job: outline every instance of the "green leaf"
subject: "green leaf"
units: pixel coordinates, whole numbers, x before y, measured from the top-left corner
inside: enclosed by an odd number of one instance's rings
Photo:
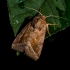
[[[20,54],[20,52],[17,51],[16,54],[18,57]]]
[[[65,1],[63,0],[54,0],[54,2],[59,9],[65,11],[66,9]]]
[[[66,0],[67,10],[67,16],[69,20],[68,23],[70,23],[70,0]]]
[[[12,28],[14,32],[15,37],[19,29],[23,22],[24,25],[24,22],[25,18],[30,17],[31,17],[35,16],[38,12],[35,11],[31,9],[25,8],[26,7],[32,8],[38,10],[40,10],[41,13],[46,16],[55,15],[51,17],[47,17],[46,19],[47,23],[54,24],[58,24],[55,26],[49,26],[49,30],[51,34],[51,35],[66,28],[66,27],[70,25],[68,22],[69,21],[61,18],[55,17],[57,16],[65,18],[67,18],[66,11],[66,5],[64,0],[7,0],[7,5],[8,3],[7,7],[8,5],[9,15],[10,21]],[[49,37],[48,33],[46,33],[46,37]]]

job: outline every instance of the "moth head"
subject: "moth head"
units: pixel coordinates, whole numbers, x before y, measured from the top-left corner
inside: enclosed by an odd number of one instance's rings
[[[46,20],[46,16],[37,16],[33,19],[32,24],[33,28],[40,28],[41,29],[44,25],[46,22],[45,18]]]

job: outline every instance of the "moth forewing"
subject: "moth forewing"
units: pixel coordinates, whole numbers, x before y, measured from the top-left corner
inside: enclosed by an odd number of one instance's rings
[[[12,44],[12,49],[16,50],[20,52],[24,52],[26,55],[35,60],[39,59],[39,58],[41,54],[42,49],[44,41],[46,30],[46,26],[47,28],[46,23],[47,25],[45,18],[47,17],[43,16],[37,16],[32,20],[34,21],[32,21],[25,26],[25,29],[24,27],[20,33],[19,33],[15,39]]]
[[[21,40],[27,29],[27,27],[28,29],[30,25],[30,21],[21,31],[16,37],[13,42],[12,45],[12,49],[22,52],[25,51],[22,49],[24,49],[23,45],[24,45],[23,41],[22,43]],[[19,46],[20,46],[20,47],[19,48]]]

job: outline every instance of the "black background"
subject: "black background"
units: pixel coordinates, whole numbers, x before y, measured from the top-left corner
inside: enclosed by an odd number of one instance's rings
[[[14,66],[18,65],[17,66],[16,68],[20,67],[18,66],[21,65],[21,67],[26,68],[29,66],[31,66],[28,68],[32,69],[32,67],[38,68],[37,67],[41,68],[41,67],[46,68],[55,67],[53,68],[57,67],[60,68],[58,67],[62,67],[62,64],[64,67],[64,65],[66,66],[68,64],[69,60],[69,55],[70,57],[69,53],[70,49],[69,51],[70,43],[70,33],[69,35],[70,31],[70,27],[69,27],[64,30],[57,33],[53,35],[47,39],[45,39],[43,48],[41,56],[39,60],[38,61],[34,61],[23,54],[22,53],[18,56],[16,56],[16,51],[15,51],[11,49],[11,45],[15,37],[14,38],[14,34],[12,28],[10,24],[8,13],[7,6],[6,2],[2,2],[4,3],[0,6],[1,7],[0,10],[1,8],[0,13],[1,11],[0,15],[1,13],[0,18],[0,58],[1,62],[0,60],[1,65],[7,65],[7,64],[11,66],[12,68],[12,65]],[[50,40],[52,39],[53,41]],[[11,65],[9,64],[13,64]],[[44,64],[44,67],[43,66]]]

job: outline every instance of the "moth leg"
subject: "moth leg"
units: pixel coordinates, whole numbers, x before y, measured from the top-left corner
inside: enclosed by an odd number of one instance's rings
[[[13,43],[12,45],[12,49],[16,50],[20,52],[24,52],[24,50],[26,45],[26,41],[25,43]]]
[[[51,36],[51,35],[49,31],[49,27],[47,26],[51,25],[49,26],[54,26],[58,24],[52,24],[48,23],[47,25],[46,23],[47,30],[49,35]]]
[[[31,58],[34,58],[32,59],[37,60],[39,57],[35,52],[32,47],[30,41],[29,42],[28,40],[27,45],[25,48],[25,54]]]

